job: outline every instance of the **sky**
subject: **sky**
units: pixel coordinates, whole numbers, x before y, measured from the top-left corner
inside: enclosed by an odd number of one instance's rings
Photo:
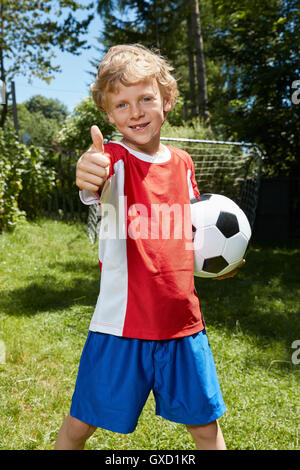
[[[39,79],[33,78],[32,83],[29,84],[26,77],[16,76],[15,79],[16,99],[17,103],[22,103],[34,95],[39,94],[49,98],[58,99],[65,104],[70,113],[78,103],[85,97],[89,95],[89,87],[94,78],[88,73],[93,71],[89,60],[96,60],[98,52],[95,48],[100,46],[96,39],[102,29],[102,23],[99,15],[95,15],[94,19],[89,26],[88,32],[86,37],[88,44],[92,46],[91,49],[83,50],[79,56],[64,52],[57,50],[56,55],[57,57],[54,63],[61,66],[62,72],[56,73],[54,78],[49,85],[45,82]]]

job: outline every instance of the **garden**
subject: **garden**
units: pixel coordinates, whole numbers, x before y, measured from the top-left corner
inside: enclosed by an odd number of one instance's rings
[[[66,2],[4,2],[0,10],[2,36],[8,39],[0,44],[0,83],[9,83],[16,74],[35,75],[48,83],[60,67],[52,62],[52,46],[74,55],[88,47],[83,36],[94,14],[103,18],[103,30],[98,36],[101,57],[113,44],[138,42],[161,51],[175,67],[180,93],[178,103],[161,130],[164,138],[193,141],[191,155],[195,160],[199,189],[203,191],[201,159],[209,157],[192,154],[199,142],[239,144],[227,158],[223,150],[208,190],[217,191],[216,181],[221,180],[230,196],[243,184],[246,189],[254,185],[255,200],[251,207],[254,216],[253,235],[246,253],[246,263],[235,277],[219,281],[195,277],[195,286],[199,297],[227,411],[219,420],[228,450],[300,450],[300,306],[299,151],[299,38],[299,7],[296,1],[272,0],[267,4],[260,2],[216,0],[161,2],[73,2]],[[88,95],[69,113],[62,102],[35,95],[23,103],[15,103],[8,92],[1,105],[0,125],[0,450],[52,450],[63,420],[69,411],[80,358],[99,291],[100,278],[97,243],[91,243],[88,231],[88,208],[80,203],[74,173],[78,158],[91,145],[90,126],[97,124],[107,140],[117,131]],[[155,401],[151,392],[142,413],[136,431],[126,436],[98,429],[86,443],[86,450],[195,450],[195,444],[183,425],[167,421],[155,414]],[[244,158],[244,151],[250,144],[259,149],[259,167],[251,167],[253,160]],[[246,162],[237,175],[231,177],[225,168],[229,161]],[[78,8],[88,15],[80,21],[74,18]],[[17,22],[21,34],[14,34]]]

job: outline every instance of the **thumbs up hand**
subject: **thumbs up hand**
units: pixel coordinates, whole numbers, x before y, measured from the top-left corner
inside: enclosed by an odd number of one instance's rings
[[[76,171],[76,184],[80,189],[84,189],[89,191],[96,192],[102,187],[108,176],[109,172],[110,159],[108,157],[104,152],[103,137],[99,128],[95,125],[91,127],[92,146],[82,155],[78,161]]]

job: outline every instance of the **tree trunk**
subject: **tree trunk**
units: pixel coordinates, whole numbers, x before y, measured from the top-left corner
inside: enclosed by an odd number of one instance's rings
[[[158,16],[158,11],[157,4],[156,0],[154,0],[154,8],[155,26],[155,30],[156,46],[159,50],[160,48],[160,40],[159,33]]]
[[[198,116],[199,114],[198,98],[197,97],[195,73],[195,62],[194,47],[193,40],[191,32],[192,32],[191,15],[189,14],[187,18],[186,24],[187,28],[187,52],[189,68],[189,87],[190,89],[189,96],[191,104],[191,113],[192,117]]]
[[[209,126],[209,120],[208,101],[206,81],[206,70],[204,53],[203,40],[201,30],[201,21],[198,0],[190,0],[190,9],[192,29],[192,33],[194,40],[195,51],[196,57],[196,73],[198,85],[198,94],[197,92],[199,109],[200,113],[200,117],[204,120],[205,124]]]
[[[5,103],[2,104],[1,107],[0,128],[3,128],[6,118],[8,109],[7,102],[8,95],[6,90],[5,99]],[[0,50],[0,79],[1,79],[4,84],[5,82],[5,74],[3,62],[3,52],[1,47]]]
[[[3,19],[4,14],[3,9],[4,9],[3,2],[2,0],[0,3],[0,38],[1,43],[0,48],[0,78],[4,84],[5,82],[5,77],[4,60],[2,44],[4,43]],[[5,98],[5,102],[1,107],[0,128],[3,128],[6,118],[8,109],[7,102],[7,94],[6,92]]]

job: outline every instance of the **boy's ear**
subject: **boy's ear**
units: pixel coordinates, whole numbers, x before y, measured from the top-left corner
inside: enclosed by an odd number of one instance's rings
[[[172,107],[172,103],[170,99],[169,98],[165,98],[164,101],[164,108],[163,106],[164,112],[168,112],[171,111]]]
[[[111,113],[107,112],[106,113],[110,123],[113,124],[115,124],[115,122],[113,118]]]

